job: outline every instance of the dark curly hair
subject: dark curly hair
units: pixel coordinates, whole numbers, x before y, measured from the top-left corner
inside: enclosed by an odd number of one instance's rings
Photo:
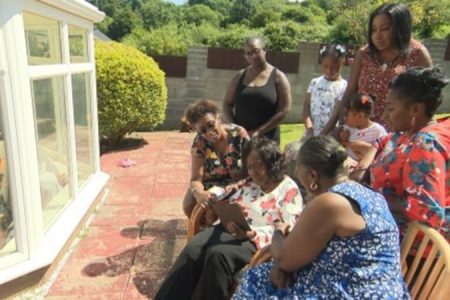
[[[409,104],[418,103],[423,103],[425,106],[427,116],[431,118],[434,114],[442,102],[442,89],[448,84],[449,80],[445,76],[440,67],[437,66],[433,67],[412,67],[396,76],[389,84],[389,88],[397,94],[400,99]]]
[[[346,54],[346,50],[344,45],[338,44],[330,44],[328,45],[324,45],[319,51],[320,61],[321,61],[326,57],[331,57],[337,59],[345,59]]]
[[[374,107],[374,102],[373,97],[367,94],[359,93],[356,94],[350,98],[350,102],[347,109],[356,112],[364,112],[368,117],[372,116]]]
[[[206,100],[201,100],[189,105],[186,109],[184,113],[185,119],[192,125],[196,124],[199,120],[209,113],[215,116],[219,115],[219,109],[217,105],[214,101],[205,99]]]
[[[305,141],[305,143],[300,148],[297,159],[297,164],[305,166],[317,172],[327,178],[334,178],[339,174],[345,172],[344,162],[348,156],[346,150],[333,138],[329,136],[314,136]]]
[[[273,141],[265,137],[256,137],[251,140],[244,145],[242,157],[244,162],[244,166],[246,166],[246,162],[249,156],[252,151],[256,151],[259,155],[268,171],[270,177],[275,180],[282,180],[286,172],[286,167],[284,154],[280,150],[277,144]]]
[[[412,24],[412,20],[410,12],[408,8],[405,4],[399,3],[387,3],[380,6],[372,12],[369,18],[368,27],[368,42],[370,53],[374,55],[379,52],[375,46],[372,41],[372,35],[373,31],[372,26],[373,20],[376,16],[385,14],[387,16],[391,19],[394,33],[394,45],[404,54],[409,53],[409,46],[411,38]]]

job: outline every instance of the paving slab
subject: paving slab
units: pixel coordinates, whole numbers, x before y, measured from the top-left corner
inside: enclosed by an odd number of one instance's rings
[[[45,298],[53,300],[66,299],[152,299],[169,268],[186,243],[187,221],[182,209],[182,200],[189,184],[191,162],[190,155],[193,133],[165,132],[139,133],[133,134],[117,149],[109,151],[101,156],[101,170],[111,175],[107,187],[109,192],[107,198],[95,211],[95,217],[80,237],[79,241],[52,284]],[[132,160],[136,163],[126,168],[118,165],[123,158]]]

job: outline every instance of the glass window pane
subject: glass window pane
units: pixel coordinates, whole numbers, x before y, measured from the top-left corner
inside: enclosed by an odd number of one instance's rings
[[[71,25],[68,26],[69,36],[70,59],[71,63],[88,62],[87,39],[87,30],[82,28]]]
[[[41,200],[45,229],[49,226],[64,209],[71,199],[69,153],[68,152],[67,127],[65,113],[63,87],[63,81],[61,77],[37,80],[32,81],[32,94],[34,103],[35,121],[38,141],[37,146],[39,173]]]
[[[24,12],[23,14],[27,51],[28,61],[29,65],[56,64],[61,62],[61,48],[59,24],[58,21],[44,17]]]
[[[79,185],[80,187],[92,173],[93,175],[94,169],[93,144],[92,139],[93,135],[92,124],[91,99],[90,94],[89,74],[77,74],[72,76],[73,100],[76,144],[77,160],[77,169]]]
[[[5,149],[5,142],[3,136],[3,123],[1,119],[1,113],[0,116],[0,257],[10,254],[16,251],[15,233],[14,229],[12,199],[9,190],[8,174],[7,163],[7,157]]]

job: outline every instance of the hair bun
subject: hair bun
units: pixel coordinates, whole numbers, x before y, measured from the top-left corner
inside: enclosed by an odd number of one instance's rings
[[[329,162],[335,165],[339,165],[343,163],[347,158],[348,156],[346,151],[342,151],[344,150],[338,148],[335,152],[330,155]]]

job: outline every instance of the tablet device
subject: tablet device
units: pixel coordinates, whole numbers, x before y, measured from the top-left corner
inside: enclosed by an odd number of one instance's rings
[[[235,189],[234,188],[227,192],[224,188],[218,186],[214,186],[207,190],[216,197],[216,201],[220,201],[228,198],[234,194],[237,190]]]
[[[241,206],[236,203],[212,202],[212,207],[215,212],[218,216],[222,224],[224,225],[230,222],[230,221],[234,221],[242,230],[246,231],[250,231],[251,229],[242,211]],[[225,226],[222,227],[226,230]]]

